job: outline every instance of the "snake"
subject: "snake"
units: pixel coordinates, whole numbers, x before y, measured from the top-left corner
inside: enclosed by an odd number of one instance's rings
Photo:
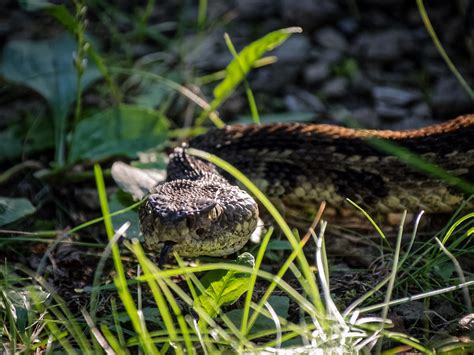
[[[401,131],[356,129],[327,124],[293,123],[234,125],[211,129],[204,134],[194,137],[186,144],[175,148],[169,158],[166,180],[151,188],[139,211],[140,227],[148,250],[172,250],[183,256],[224,256],[236,252],[245,245],[256,228],[259,216],[259,205],[249,193],[231,176],[211,163],[186,153],[189,146],[215,155],[231,164],[249,178],[285,214],[308,218],[323,201],[337,209],[347,203],[345,199],[351,199],[369,213],[381,213],[423,210],[433,214],[454,212],[462,203],[467,208],[474,208],[468,197],[473,194],[474,168],[474,114],[460,116],[452,120],[422,128]]]

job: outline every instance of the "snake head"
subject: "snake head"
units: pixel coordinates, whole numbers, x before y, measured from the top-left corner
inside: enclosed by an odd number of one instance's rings
[[[145,202],[140,209],[139,215],[146,248],[150,250],[159,250],[166,244],[174,243],[172,250],[183,256],[197,256],[201,255],[216,256],[228,255],[242,248],[256,228],[258,217],[258,206],[251,196],[246,192],[222,179],[215,181],[211,179],[199,179],[195,180],[179,179],[161,184],[152,189]]]

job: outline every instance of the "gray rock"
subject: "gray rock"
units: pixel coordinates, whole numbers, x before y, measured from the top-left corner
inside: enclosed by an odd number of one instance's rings
[[[355,33],[357,31],[359,27],[357,22],[355,18],[351,17],[347,17],[342,19],[337,23],[337,26],[343,33],[347,35],[351,35]]]
[[[278,10],[278,3],[273,0],[236,0],[236,6],[241,18],[243,19],[256,20],[254,19],[268,18],[276,14]]]
[[[310,31],[323,26],[334,21],[340,15],[339,7],[336,2],[329,0],[281,0],[281,13],[283,18],[288,24],[300,26],[306,31]]]
[[[397,121],[401,120],[406,117],[409,113],[409,110],[404,108],[394,106],[390,106],[383,102],[377,102],[375,106],[375,111],[379,117],[380,119],[390,121]]]
[[[327,62],[329,64],[335,64],[339,62],[343,59],[343,55],[341,51],[329,48],[328,48],[324,50],[318,50],[317,55],[316,57],[320,59],[319,60]]]
[[[330,70],[328,62],[317,62],[306,66],[304,70],[304,80],[306,84],[311,85],[318,85],[328,78],[330,74]]]
[[[377,86],[372,89],[372,93],[373,97],[376,102],[382,102],[387,105],[392,106],[397,106],[404,107],[410,104],[423,98],[420,92],[412,90],[408,90],[390,87],[382,86]]]
[[[311,46],[310,41],[305,35],[296,35],[289,38],[283,45],[272,52],[271,55],[275,55],[278,59],[277,63],[259,70],[255,74],[255,78],[251,80],[253,89],[257,91],[269,92],[274,93],[279,91],[295,81],[308,58],[309,51]]]
[[[430,119],[422,119],[415,117],[411,116],[407,116],[399,122],[391,123],[389,127],[387,127],[388,129],[397,130],[407,130],[420,128],[425,127],[432,125],[436,123],[434,120]]]
[[[353,51],[355,56],[373,61],[388,62],[399,61],[403,56],[416,50],[416,47],[411,34],[410,31],[403,29],[391,29],[377,33],[364,33],[359,36],[354,43]]]
[[[361,107],[356,109],[352,110],[352,114],[351,116],[362,128],[373,129],[380,127],[380,122],[376,113],[372,108],[366,107]]]
[[[226,66],[233,58],[232,54],[226,49],[222,47],[223,31],[215,31],[206,37],[196,46],[198,39],[194,36],[185,37],[184,41],[181,45],[180,50],[187,51],[185,59],[186,64],[192,67],[203,70],[211,71],[220,70],[226,67]]]
[[[431,100],[431,107],[434,115],[441,118],[450,118],[460,114],[472,111],[474,108],[474,103],[473,101],[455,78],[450,76],[439,79],[434,89],[434,93]]]
[[[345,37],[341,33],[330,27],[326,27],[315,32],[315,39],[317,43],[324,47],[333,49],[338,50],[343,52],[348,49],[348,43]]]
[[[426,102],[422,102],[415,104],[411,111],[414,118],[423,119],[430,118],[431,116],[431,110],[429,106]]]
[[[357,93],[363,95],[371,95],[372,89],[374,84],[373,83],[361,70],[357,71],[352,79],[352,83],[351,90],[355,93]]]
[[[310,41],[307,36],[302,34],[291,36],[288,40],[275,50],[271,53],[277,57],[280,63],[295,64],[299,64],[303,63],[307,60],[309,52],[311,45]]]
[[[312,94],[307,91],[301,90],[295,90],[285,96],[284,100],[286,107],[289,112],[315,112],[320,113],[325,111],[325,107],[318,97]]]
[[[347,79],[342,77],[338,77],[340,78],[335,78],[325,83],[321,90],[322,95],[326,98],[331,99],[335,99],[340,98],[346,95],[347,93],[348,85],[349,83]]]
[[[253,78],[249,79],[251,84],[250,84],[254,92],[272,93],[276,93],[281,91],[296,81],[300,71],[300,65],[290,65],[278,62],[270,66],[258,70],[253,73]]]

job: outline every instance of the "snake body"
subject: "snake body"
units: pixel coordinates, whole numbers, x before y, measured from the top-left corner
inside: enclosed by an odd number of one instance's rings
[[[403,131],[359,130],[330,125],[287,123],[264,125],[234,125],[212,130],[191,140],[189,146],[217,155],[239,169],[269,197],[287,210],[303,216],[312,213],[322,200],[339,209],[348,197],[370,212],[425,211],[432,213],[452,212],[473,192],[474,170],[474,115],[465,115],[444,123],[423,128]],[[211,164],[187,155],[185,148],[178,147],[170,157],[167,180],[153,188],[140,210],[141,226],[147,248],[158,249],[164,243],[173,243],[173,249],[182,255],[227,255],[241,248],[247,241],[256,226],[258,215],[258,204],[229,177],[222,174]],[[419,171],[417,164],[449,174],[450,181]],[[395,143],[406,157],[408,152],[417,159],[410,164],[389,152]],[[463,189],[449,185],[460,181],[464,183]]]

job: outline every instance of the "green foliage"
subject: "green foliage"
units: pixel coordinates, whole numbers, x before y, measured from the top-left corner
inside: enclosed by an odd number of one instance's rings
[[[124,105],[119,106],[96,114],[90,117],[81,120],[73,134],[71,144],[71,149],[68,160],[71,163],[81,160],[100,160],[120,155],[131,157],[136,157],[137,152],[145,150],[163,143],[167,137],[167,133],[168,123],[164,116],[155,111],[136,106]]]
[[[117,230],[123,225],[127,222],[130,222],[130,226],[127,231],[127,235],[131,238],[140,238],[141,234],[140,233],[139,221],[137,212],[132,210],[116,215],[112,219],[114,230]],[[109,204],[111,212],[116,212],[125,208],[133,204],[133,200],[131,199],[129,195],[121,191],[116,191],[110,198]]]
[[[34,213],[36,210],[29,200],[22,198],[14,198],[0,197],[0,226],[2,226],[13,222],[19,219]]]
[[[199,297],[199,302],[206,311],[209,316],[213,318],[217,316],[220,307],[234,303],[248,290],[250,275],[233,271],[217,270],[209,271],[200,281],[205,288],[205,290]],[[248,253],[244,253],[238,257],[237,262],[244,265],[246,264],[252,267],[254,266],[254,259],[252,255]]]
[[[277,316],[286,319],[288,318],[289,304],[289,298],[285,296],[271,296],[268,300],[268,306],[272,308]],[[251,330],[250,334],[254,334],[258,332],[271,330],[276,328],[275,321],[260,314],[259,314],[256,319]],[[241,309],[231,310],[225,314],[231,319],[233,323],[240,327],[242,320],[243,312]]]
[[[187,266],[178,258],[179,267],[162,271],[147,257],[136,240],[124,243],[134,254],[139,265],[137,275],[124,263],[136,260],[118,250],[117,242],[126,232],[128,237],[139,237],[136,203],[120,192],[107,197],[107,191],[100,167],[96,164],[95,171],[103,217],[88,221],[67,231],[72,235],[97,222],[105,221],[109,244],[101,259],[91,293],[91,318],[85,312],[72,314],[56,292],[45,292],[48,283],[37,287],[10,286],[0,279],[0,331],[5,348],[12,353],[37,351],[97,353],[101,351],[158,353],[194,353],[197,348],[204,353],[259,352],[282,348],[287,350],[288,339],[301,343],[302,338],[310,344],[306,351],[367,350],[363,344],[379,337],[387,337],[427,353],[431,351],[407,336],[381,330],[381,322],[374,317],[359,319],[356,314],[382,309],[402,302],[397,299],[369,308],[355,309],[366,304],[372,293],[342,315],[330,307],[329,286],[320,273],[328,268],[315,269],[303,253],[303,247],[309,238],[305,236],[301,241],[291,232],[283,218],[269,201],[246,179],[239,177],[273,215],[288,240],[269,240],[271,232],[264,238],[254,265],[252,256],[242,263],[198,263]],[[138,65],[131,70],[115,69],[111,71],[127,78],[124,87],[133,91],[127,99],[135,105],[118,105],[111,109],[82,118],[80,99],[81,91],[101,75],[106,79],[115,102],[121,101],[104,61],[89,43],[84,43],[85,17],[81,1],[75,1],[77,14],[72,15],[66,6],[36,0],[23,0],[22,4],[30,10],[43,10],[55,18],[79,40],[80,46],[71,37],[65,36],[41,42],[11,42],[5,49],[0,69],[4,78],[32,88],[46,98],[53,116],[56,146],[56,162],[63,164],[67,132],[71,132],[68,163],[107,159],[117,155],[135,158],[138,152],[160,145],[171,135],[181,138],[183,131],[168,132],[168,120],[164,116],[178,92],[203,108],[206,115],[221,105],[241,83],[245,83],[253,115],[257,117],[255,101],[245,78],[265,53],[277,47],[300,29],[292,28],[275,31],[252,43],[237,54],[229,39],[228,44],[235,59],[226,67],[224,80],[214,89],[214,99],[210,105],[183,85],[169,79],[170,71],[165,62],[158,72],[163,76],[147,72]],[[424,244],[414,263],[399,263],[397,284],[406,285],[399,279],[420,280],[438,273],[444,282],[453,282],[454,269],[448,259],[440,257],[435,245],[428,247]],[[35,151],[50,147],[51,127],[41,126],[24,135],[16,124],[0,133],[0,160],[16,159],[23,152]],[[28,200],[0,198],[0,225],[12,222],[36,211]],[[473,226],[459,238],[460,231],[454,229],[473,215],[459,219],[446,234],[443,242],[450,240],[450,247],[463,247],[462,243],[474,232]],[[313,121],[314,113],[261,116],[266,123],[284,121]],[[149,0],[137,27],[139,35],[153,38],[147,24],[154,1]],[[351,77],[358,70],[357,63],[349,59],[333,68],[336,75]],[[115,268],[114,283],[103,283],[102,270],[111,251]],[[199,1],[198,27],[203,31],[206,21],[207,1]],[[50,241],[58,235],[55,230],[36,234],[30,241]],[[282,265],[278,272],[265,272],[260,267],[263,258],[268,265],[273,260]],[[288,320],[290,300],[301,312],[299,323]],[[70,107],[76,101],[75,130],[69,130]],[[109,291],[111,312],[103,313],[102,294]],[[299,285],[296,289],[285,282],[287,271]],[[93,59],[97,69],[83,62],[86,53]],[[290,250],[290,255],[282,262],[280,250]],[[246,299],[242,307],[236,303],[246,292]],[[154,81],[149,85],[144,83],[145,73]],[[254,289],[264,294],[255,302]],[[121,34],[120,41],[129,42],[128,34]],[[234,309],[226,312],[220,308],[234,304]],[[89,243],[95,248],[103,248],[99,243]],[[107,9],[115,11],[114,5],[106,4]],[[26,273],[38,282],[42,278]],[[398,267],[395,262],[392,283]],[[321,241],[322,233],[315,236],[315,240]],[[280,296],[272,295],[277,286]],[[392,147],[380,146],[384,150],[391,151]],[[187,289],[179,281],[187,282]],[[412,166],[420,163],[413,159]],[[321,259],[320,250],[315,253]]]
[[[291,27],[272,32],[246,46],[229,64],[226,68],[226,75],[223,81],[216,86],[213,91],[214,99],[210,104],[210,108],[202,113],[205,115],[214,110],[221,105],[244,79],[249,72],[254,66],[257,61],[266,53],[274,49],[283,43],[291,34],[301,32],[301,29],[297,27]]]
[[[27,156],[33,153],[37,153],[54,147],[53,123],[40,116],[35,119],[29,115],[23,122],[12,124],[4,130],[0,132],[0,162],[5,161],[13,161],[24,154]]]
[[[353,79],[359,70],[359,66],[356,60],[352,58],[348,58],[344,60],[339,64],[334,66],[333,69],[334,74],[337,76],[345,77],[349,79]]]
[[[76,100],[78,87],[76,71],[72,58],[77,46],[76,41],[70,36],[65,34],[58,37],[41,41],[12,41],[7,43],[3,51],[0,66],[0,75],[7,79],[35,90],[47,100],[53,117],[54,125],[56,153],[56,161],[59,165],[64,163],[65,145],[65,138],[67,130],[67,119],[71,104]],[[100,77],[99,71],[93,66],[89,65],[85,70],[82,77],[82,87],[85,88]]]
[[[34,293],[40,302],[46,302],[50,296],[38,286],[16,287],[10,283],[19,277],[10,272],[5,266],[0,269],[0,338],[2,342],[3,349],[10,353],[18,353],[23,349],[33,349],[35,345],[34,342],[40,329],[37,325],[38,319],[42,317],[41,312],[36,311],[34,304],[35,301],[31,294]]]

